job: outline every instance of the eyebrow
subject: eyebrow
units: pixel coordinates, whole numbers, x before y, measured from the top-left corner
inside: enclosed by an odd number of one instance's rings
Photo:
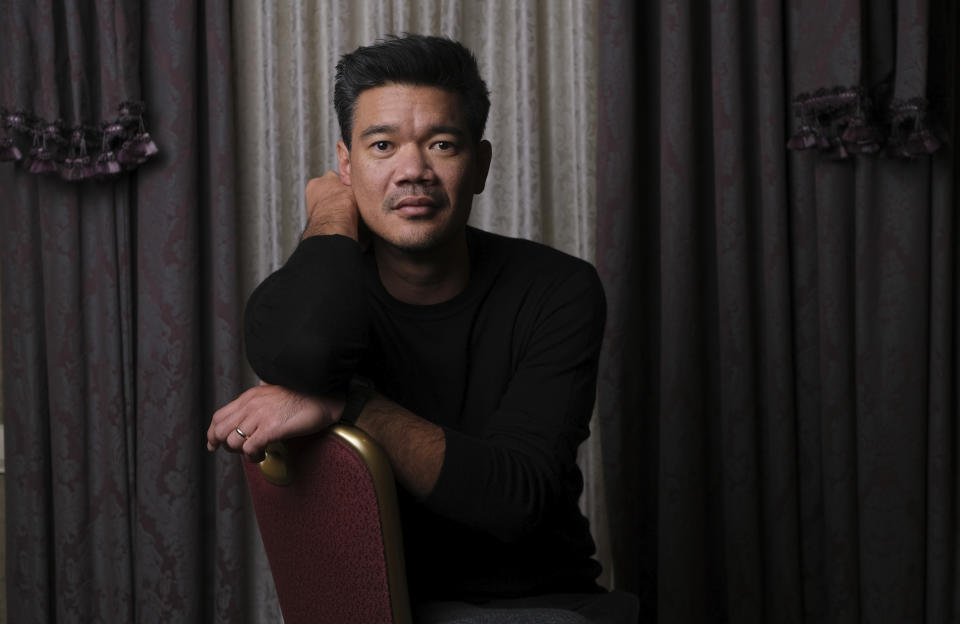
[[[430,127],[430,135],[445,134],[450,134],[455,136],[458,138],[463,138],[465,134],[464,130],[456,126],[446,125],[438,125]]]
[[[390,133],[396,131],[396,126],[389,125],[383,124],[385,125],[377,125],[371,126],[367,128],[360,134],[360,138],[365,138],[372,135],[379,134],[385,134]]]
[[[457,126],[447,125],[436,125],[429,128],[429,135],[444,134],[450,134],[462,139],[466,135],[465,131]],[[370,126],[362,131],[358,138],[362,139],[373,135],[382,134],[387,134],[398,131],[395,125],[383,124]]]

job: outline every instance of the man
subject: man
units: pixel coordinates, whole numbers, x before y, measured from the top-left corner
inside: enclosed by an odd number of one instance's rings
[[[526,615],[564,614],[557,621],[615,621],[579,616],[617,609],[622,596],[604,593],[595,582],[599,569],[587,523],[577,507],[583,480],[575,461],[577,447],[588,435],[605,313],[602,287],[592,265],[539,244],[494,235],[466,226],[474,195],[483,190],[493,150],[482,137],[489,107],[488,91],[468,50],[448,39],[412,35],[387,39],[344,56],[337,68],[335,103],[342,134],[337,150],[339,169],[307,184],[308,223],[299,246],[283,266],[253,292],[244,315],[248,359],[263,382],[216,412],[208,432],[209,449],[223,445],[256,461],[269,441],[312,433],[339,421],[355,424],[383,445],[399,481],[411,596],[422,621],[467,620],[479,608],[488,617],[511,607],[539,607]]]

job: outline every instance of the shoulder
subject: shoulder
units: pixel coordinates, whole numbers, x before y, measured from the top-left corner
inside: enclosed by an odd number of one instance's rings
[[[586,261],[538,242],[504,236],[474,229],[471,235],[474,239],[478,261],[479,281],[485,283],[485,306],[499,309],[498,314],[510,314],[520,326],[539,327],[543,322],[564,324],[572,327],[603,327],[606,315],[606,300],[602,283],[594,266]]]
[[[540,284],[547,287],[554,287],[564,284],[595,289],[602,293],[602,287],[595,267],[587,261],[539,242],[497,234],[473,228],[469,228],[469,233],[471,244],[477,256],[478,264],[482,267],[496,267],[499,281],[523,284]]]
[[[522,270],[526,267],[533,267],[561,273],[582,271],[596,273],[593,265],[582,259],[542,243],[526,239],[511,237],[473,228],[468,228],[468,235],[472,244],[485,260],[494,260],[507,263],[512,269]]]

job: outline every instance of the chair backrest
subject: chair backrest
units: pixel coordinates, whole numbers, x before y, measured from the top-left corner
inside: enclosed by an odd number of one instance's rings
[[[357,428],[338,425],[318,434],[290,440],[268,447],[267,457],[260,465],[244,462],[247,480],[285,623],[409,624],[411,619],[394,478],[385,454],[371,438]]]

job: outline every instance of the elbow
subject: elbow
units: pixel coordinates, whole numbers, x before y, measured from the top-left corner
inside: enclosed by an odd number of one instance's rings
[[[336,323],[325,321],[316,316],[290,320],[285,326],[263,324],[252,314],[245,320],[246,357],[254,372],[265,382],[312,394],[323,394],[341,390],[357,368],[367,348],[368,332],[364,315],[356,314]]]
[[[362,256],[357,242],[343,237],[312,237],[302,242],[283,266],[265,279],[251,294],[245,306],[243,324],[247,358],[255,372],[264,381],[304,392],[319,393],[340,390],[366,352],[369,320],[364,282]]]
[[[555,507],[559,498],[559,480],[547,467],[537,465],[522,458],[516,458],[512,478],[506,482],[499,512],[491,516],[490,533],[505,543],[515,544],[523,541],[536,532]]]
[[[565,500],[562,463],[544,450],[512,439],[478,439],[447,429],[445,459],[438,481],[425,503],[433,512],[459,522],[508,544],[521,542],[538,532]]]
[[[489,533],[505,544],[518,544],[526,540],[527,537],[534,534],[538,521],[531,518],[533,516],[518,514],[512,517],[508,514],[504,514],[504,516],[498,519],[497,523],[489,528]]]
[[[362,347],[356,345],[349,347],[339,346],[335,348],[331,345],[310,341],[301,341],[284,345],[273,354],[265,354],[261,351],[250,349],[246,354],[252,369],[260,379],[268,383],[282,386],[300,392],[311,394],[325,394],[342,390],[359,364],[363,351]]]

